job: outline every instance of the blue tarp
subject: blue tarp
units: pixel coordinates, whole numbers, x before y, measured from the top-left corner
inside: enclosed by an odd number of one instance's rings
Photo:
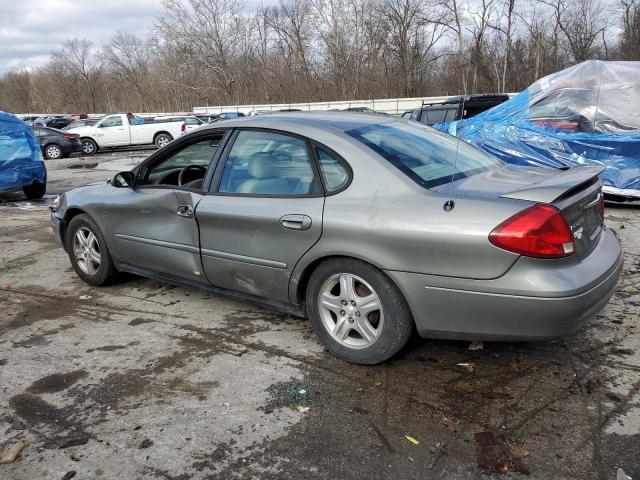
[[[46,171],[39,143],[32,132],[30,127],[13,115],[5,112],[0,112],[0,192],[19,190],[25,186],[37,182],[46,183]]]
[[[588,61],[536,81],[526,90],[506,102],[469,119],[433,126],[458,137],[511,164],[558,168],[576,165],[601,165],[607,167],[602,176],[606,191],[640,198],[640,62],[616,62]]]

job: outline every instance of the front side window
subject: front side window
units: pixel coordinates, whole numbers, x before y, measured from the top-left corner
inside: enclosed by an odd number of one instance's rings
[[[332,154],[323,148],[317,148],[316,151],[321,173],[328,193],[334,192],[345,186],[349,180],[349,174],[343,164]]]
[[[109,127],[113,127],[122,126],[123,124],[121,117],[117,116],[113,116],[108,118],[104,120],[100,126],[105,128]]]
[[[164,158],[150,168],[143,184],[150,185],[162,185],[184,186],[194,188],[201,188],[201,182],[198,184],[186,185],[190,182],[198,180],[203,180],[211,162],[225,134],[221,132],[212,137],[208,137],[188,145]],[[182,183],[179,185],[180,171],[185,170],[182,176]]]
[[[230,193],[250,195],[272,195],[277,196],[308,195],[313,193],[315,185],[313,171],[305,140],[273,132],[244,130],[239,132],[227,159],[220,184],[219,191],[223,193]]]
[[[396,123],[370,125],[345,132],[367,146],[394,165],[417,183],[426,188],[431,188],[448,182],[452,178],[454,162],[456,166],[454,179],[465,178],[502,165],[501,161],[454,137],[418,124]]]

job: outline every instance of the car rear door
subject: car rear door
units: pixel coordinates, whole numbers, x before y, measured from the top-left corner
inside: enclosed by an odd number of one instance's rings
[[[243,129],[235,132],[218,166],[210,191],[199,203],[196,210],[196,217],[200,230],[200,242],[203,268],[209,282],[215,286],[247,293],[281,302],[288,302],[288,286],[292,271],[298,261],[319,239],[321,234],[324,197],[315,162],[307,139],[265,129]]]

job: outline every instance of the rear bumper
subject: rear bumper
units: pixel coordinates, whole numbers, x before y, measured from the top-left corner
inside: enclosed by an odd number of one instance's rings
[[[464,279],[454,279],[402,272],[387,272],[403,292],[411,308],[419,333],[425,337],[459,339],[508,340],[539,340],[555,338],[571,333],[584,321],[594,315],[605,306],[615,289],[622,269],[622,253],[618,239],[613,231],[605,229],[596,247],[589,256],[579,261],[575,259],[560,262],[520,258],[507,273],[498,279],[481,281]]]

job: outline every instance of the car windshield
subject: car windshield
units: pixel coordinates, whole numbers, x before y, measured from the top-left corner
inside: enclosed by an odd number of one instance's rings
[[[413,123],[396,122],[392,123],[371,125],[351,130],[346,133],[366,145],[398,168],[416,182],[426,188],[431,188],[445,183],[451,180],[454,161],[456,165],[454,180],[461,179],[502,165],[501,161],[452,136],[438,132],[428,127]]]

